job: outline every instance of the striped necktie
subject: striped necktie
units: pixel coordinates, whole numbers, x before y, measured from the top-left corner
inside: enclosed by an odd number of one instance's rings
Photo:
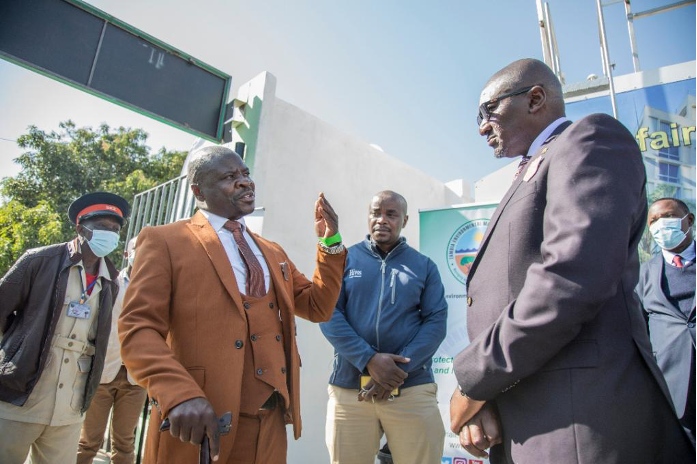
[[[529,161],[531,157],[529,156],[523,156],[521,160],[520,161],[514,176],[514,180],[518,178],[518,177],[522,172],[524,168],[527,164]]]
[[[266,293],[264,274],[263,269],[243,235],[242,230],[242,226],[239,222],[228,220],[223,227],[232,233],[247,270],[246,287],[246,294],[253,297],[263,297]]]

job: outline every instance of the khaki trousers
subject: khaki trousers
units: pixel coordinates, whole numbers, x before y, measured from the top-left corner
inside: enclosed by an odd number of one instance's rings
[[[113,381],[107,384],[100,384],[86,414],[79,440],[79,445],[77,453],[77,464],[91,464],[95,456],[102,445],[110,412],[113,408],[111,427],[111,463],[116,464],[133,464],[135,458],[134,454],[135,430],[146,399],[146,393],[144,389],[136,385],[131,385],[127,378],[126,368],[122,366],[119,372]]]
[[[25,463],[25,458],[27,464],[74,464],[76,447],[80,433],[81,423],[72,424],[63,426],[51,426],[39,424],[14,421],[0,418],[0,464],[20,464]]]
[[[347,389],[329,385],[328,390],[329,396],[326,426],[326,443],[332,464],[374,464],[382,435],[385,434],[395,464],[440,464],[443,451],[445,432],[443,421],[437,403],[437,384],[430,383],[402,389],[399,396],[390,401],[370,402],[357,400],[358,390]]]

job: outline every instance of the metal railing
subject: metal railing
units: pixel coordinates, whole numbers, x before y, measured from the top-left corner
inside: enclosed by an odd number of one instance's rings
[[[195,208],[195,200],[186,180],[186,174],[159,185],[151,189],[138,194],[134,197],[132,210],[127,232],[126,243],[133,237],[137,236],[141,229],[147,226],[153,226],[166,224],[192,216]]]

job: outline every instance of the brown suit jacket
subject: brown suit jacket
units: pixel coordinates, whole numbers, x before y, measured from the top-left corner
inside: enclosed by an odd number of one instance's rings
[[[196,447],[158,431],[159,423],[173,407],[192,398],[206,397],[218,416],[229,410],[233,413],[232,433],[221,438],[220,462],[226,462],[232,448],[239,417],[244,351],[241,347],[248,342],[248,334],[242,301],[230,262],[216,232],[202,213],[197,213],[190,219],[162,226],[144,228],[138,236],[138,251],[119,324],[123,360],[128,370],[140,385],[144,387],[160,414],[152,414],[146,445],[146,463],[196,462],[198,451]],[[331,255],[318,251],[316,268],[312,282],[299,272],[279,245],[252,234],[268,264],[282,320],[291,404],[286,413],[287,423],[292,423],[296,440],[301,434],[299,390],[300,360],[296,343],[295,314],[314,322],[325,321],[330,318],[340,290],[346,253]]]
[[[507,462],[582,463],[658,463],[681,462],[694,453],[673,413],[666,386],[653,359],[642,314],[634,294],[639,267],[637,246],[645,226],[647,206],[643,160],[632,135],[616,120],[606,115],[592,115],[575,123],[562,125],[530,160],[525,171],[515,181],[493,215],[468,278],[468,328],[471,344],[456,357],[454,365],[458,382],[472,399],[492,401],[498,406],[503,430],[503,444],[492,448],[491,463]]]

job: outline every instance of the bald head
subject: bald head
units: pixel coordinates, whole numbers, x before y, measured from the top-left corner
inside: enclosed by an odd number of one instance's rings
[[[541,85],[546,96],[546,105],[550,114],[551,122],[565,115],[562,85],[554,73],[544,62],[534,59],[527,58],[515,61],[497,72],[488,80],[485,87],[489,87],[492,83],[496,83],[499,88],[507,88],[510,90],[536,85]]]
[[[526,155],[536,137],[553,122],[565,115],[563,94],[560,82],[549,67],[539,60],[531,59],[523,59],[514,62],[495,73],[487,82],[481,93],[479,111],[477,119],[480,135],[485,136],[496,157],[516,157]]]

